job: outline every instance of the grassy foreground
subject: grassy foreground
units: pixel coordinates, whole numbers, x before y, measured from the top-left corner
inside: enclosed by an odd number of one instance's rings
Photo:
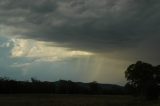
[[[65,95],[58,95],[40,94],[34,94],[36,95],[30,94],[20,94],[18,95],[0,95],[0,106],[160,106],[160,100],[158,101],[146,101],[142,99],[136,98],[134,98],[130,96],[120,96],[102,95]]]

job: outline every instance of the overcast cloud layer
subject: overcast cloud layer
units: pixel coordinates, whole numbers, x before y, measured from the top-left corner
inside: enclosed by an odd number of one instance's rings
[[[65,75],[66,69],[71,70],[70,73],[82,73],[79,80],[87,80],[87,77],[91,74],[97,76],[103,82],[107,81],[105,76],[108,75],[108,81],[114,82],[117,76],[117,81],[121,81],[125,70],[128,65],[138,60],[140,60],[156,64],[160,64],[160,48],[159,44],[160,40],[160,0],[0,0],[0,61],[4,64],[0,64],[0,68],[6,70],[17,70],[18,66],[26,66],[25,70],[29,70],[33,72],[26,72],[23,67],[22,73],[33,75],[34,71],[37,72],[43,67],[51,67],[46,74],[46,78],[53,73],[57,79],[64,76],[70,78],[70,75]],[[64,59],[65,64],[54,61],[54,66],[50,61],[48,64],[48,60],[52,61],[56,59],[59,61],[59,57]],[[15,72],[5,71],[0,71],[4,76],[8,72],[8,75],[12,75],[19,76]],[[62,70],[58,77],[55,72],[50,72],[53,70]],[[36,60],[33,61],[31,57],[41,57],[38,61],[38,66]],[[79,69],[74,69],[75,64],[79,64]],[[41,79],[45,73],[40,70]],[[115,75],[114,79],[109,79],[111,75]],[[85,59],[80,55],[86,55]],[[90,58],[91,53],[95,55]],[[69,62],[66,58],[70,58]],[[91,72],[92,68],[95,72]],[[82,78],[85,74],[86,78]],[[26,39],[33,39],[31,40],[24,40]],[[75,55],[77,59],[73,58]],[[93,79],[88,79],[89,81]],[[77,70],[77,72],[73,71]],[[17,58],[10,58],[15,57]]]
[[[105,51],[124,49],[139,46],[139,42],[140,43],[149,39],[153,38],[151,42],[149,41],[150,45],[156,36],[159,42],[160,24],[160,12],[159,14],[160,6],[160,1],[156,0],[94,0],[0,0],[0,23],[1,31],[8,34],[28,38],[59,43],[61,46],[65,46],[70,48],[87,50],[95,52],[107,52]],[[159,46],[157,51],[160,51]]]

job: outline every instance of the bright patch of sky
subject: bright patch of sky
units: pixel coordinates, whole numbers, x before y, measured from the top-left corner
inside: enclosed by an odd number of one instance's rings
[[[69,80],[78,81],[88,82],[96,80],[96,81],[104,83],[109,83],[111,82],[119,84],[123,84],[124,82],[124,75],[123,71],[118,71],[115,75],[115,71],[118,67],[123,70],[125,68],[127,68],[121,65],[122,61],[117,62],[117,60],[106,59],[103,57],[97,57],[96,54],[84,51],[72,50],[67,48],[61,47],[57,47],[56,44],[52,44],[40,41],[37,41],[28,39],[12,38],[5,36],[0,36],[1,40],[0,41],[0,63],[1,61],[0,68],[0,75],[19,80],[28,80],[32,77],[34,77],[38,79],[43,80],[55,81],[61,79]],[[113,78],[113,75],[117,76],[119,76],[120,77],[115,77]],[[112,66],[114,65],[118,66],[116,67]]]

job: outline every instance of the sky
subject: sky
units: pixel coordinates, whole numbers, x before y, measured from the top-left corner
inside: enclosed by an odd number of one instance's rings
[[[139,60],[150,63],[157,66],[160,62],[160,48],[159,44],[160,40],[160,1],[158,0],[0,0],[0,77],[7,77],[18,80],[28,80],[32,77],[36,78],[40,80],[55,81],[62,79],[67,80],[86,82],[96,81],[102,83],[109,83],[123,85],[127,82],[126,81],[124,73],[128,66]]]

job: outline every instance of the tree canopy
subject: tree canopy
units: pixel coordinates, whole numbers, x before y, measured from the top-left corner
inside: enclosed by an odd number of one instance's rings
[[[132,92],[136,93],[140,95],[144,95],[149,99],[154,99],[158,98],[158,89],[160,81],[160,66],[154,66],[148,63],[142,62],[143,61],[138,61],[134,64],[131,64],[127,69],[125,72],[125,76],[128,82],[127,81],[127,86],[131,88],[132,88]]]

